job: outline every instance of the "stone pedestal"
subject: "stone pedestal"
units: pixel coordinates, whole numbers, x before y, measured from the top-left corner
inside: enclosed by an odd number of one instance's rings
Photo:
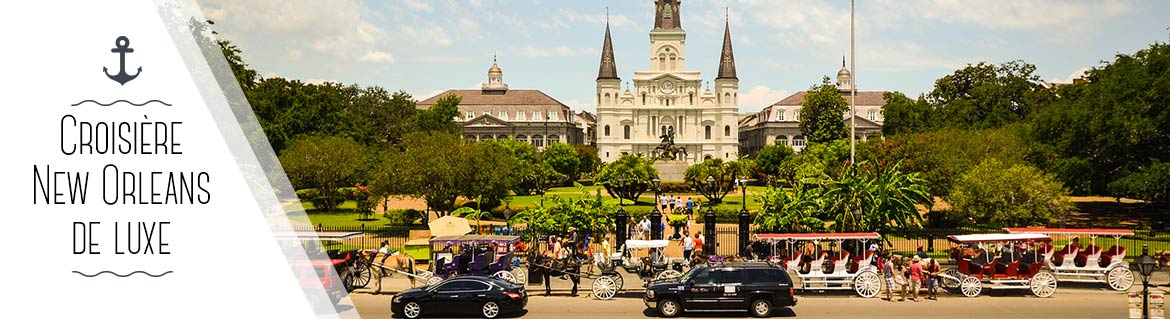
[[[678,160],[659,160],[654,162],[653,166],[659,171],[659,179],[664,182],[681,182],[685,181],[685,170],[689,165],[687,162]]]

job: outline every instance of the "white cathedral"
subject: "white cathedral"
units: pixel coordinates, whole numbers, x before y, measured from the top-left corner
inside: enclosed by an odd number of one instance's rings
[[[709,83],[705,88],[700,72],[686,70],[686,32],[681,28],[680,0],[655,0],[656,10],[654,28],[650,32],[650,70],[634,72],[632,90],[628,82],[624,91],[616,67],[608,22],[606,28],[596,89],[597,99],[597,144],[601,160],[611,163],[625,153],[639,153],[649,157],[662,140],[661,136],[670,131],[675,132],[674,144],[685,148],[686,156],[678,159],[687,163],[697,163],[709,158],[733,160],[738,157],[739,140],[738,127],[738,82],[728,23],[726,25],[718,71],[713,88]]]

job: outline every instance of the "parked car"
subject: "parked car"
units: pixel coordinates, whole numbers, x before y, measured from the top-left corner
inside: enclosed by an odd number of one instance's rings
[[[478,276],[461,276],[449,279],[436,284],[404,291],[394,296],[392,300],[391,311],[411,319],[434,315],[471,315],[475,317],[492,318],[522,311],[527,304],[528,296],[523,286],[490,277]]]
[[[784,270],[765,263],[728,263],[693,268],[677,280],[656,283],[647,288],[644,301],[647,307],[655,310],[664,317],[674,317],[685,311],[746,311],[757,317],[768,317],[774,309],[795,306],[797,302],[792,280]]]

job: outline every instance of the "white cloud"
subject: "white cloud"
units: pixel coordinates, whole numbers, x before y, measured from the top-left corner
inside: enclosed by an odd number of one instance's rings
[[[775,90],[763,85],[756,85],[746,92],[740,92],[739,97],[740,97],[739,104],[741,112],[755,112],[780,100],[790,95],[787,90]]]
[[[335,83],[342,83],[339,81],[331,79],[315,78],[310,78],[308,79],[304,79],[303,82],[310,84],[314,84]]]
[[[394,57],[389,53],[381,51],[369,51],[359,59],[364,62],[379,63],[394,63]]]
[[[365,52],[385,38],[385,31],[368,21],[363,13],[366,9],[358,1],[304,1],[290,2],[274,0],[231,1],[227,0],[204,0],[201,4],[205,13],[216,22],[215,29],[234,41],[253,44],[245,48],[245,54],[268,58],[283,56],[292,61],[301,59],[304,50],[339,58],[357,59],[360,52]],[[276,38],[281,44],[278,49],[256,44],[273,41]],[[271,53],[262,50],[276,50]]]
[[[1055,78],[1050,80],[1050,82],[1059,83],[1073,83],[1073,81],[1081,78],[1085,76],[1090,69],[1090,68],[1086,67],[1082,67],[1072,72],[1063,79]]]
[[[934,0],[878,0],[877,6],[891,13],[900,13],[885,18],[895,19],[899,16],[921,18],[955,24],[971,24],[993,29],[1014,30],[1029,30],[1038,32],[1045,41],[1057,43],[1084,42],[1089,34],[1093,34],[1103,23],[1109,23],[1111,18],[1129,13],[1135,9],[1129,0],[1079,2],[1052,0],[976,1]]]
[[[398,29],[397,36],[402,39],[417,44],[425,44],[441,46],[450,46],[454,44],[454,41],[448,33],[440,26],[433,23],[421,26],[407,25],[402,26]]]
[[[418,0],[403,0],[404,5],[408,8],[421,11],[430,12],[433,10],[429,4],[424,1]]]
[[[527,57],[561,57],[576,56],[594,54],[600,55],[600,49],[592,48],[571,48],[563,45],[549,48],[530,46],[524,46],[513,50],[517,55]]]

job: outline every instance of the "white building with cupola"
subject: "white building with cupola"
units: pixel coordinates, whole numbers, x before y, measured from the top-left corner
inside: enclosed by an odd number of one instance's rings
[[[632,78],[624,82],[618,74],[609,26],[607,22],[598,76],[596,80],[597,120],[597,144],[601,160],[611,163],[625,153],[639,153],[648,156],[662,142],[661,136],[673,130],[675,144],[686,148],[686,156],[678,159],[690,163],[696,163],[708,158],[737,159],[739,150],[738,115],[738,81],[729,27],[726,23],[720,60],[718,71],[713,81],[705,81],[699,72],[686,69],[686,33],[682,27],[681,0],[656,0],[654,28],[649,33],[650,46],[648,70],[634,72]]]

